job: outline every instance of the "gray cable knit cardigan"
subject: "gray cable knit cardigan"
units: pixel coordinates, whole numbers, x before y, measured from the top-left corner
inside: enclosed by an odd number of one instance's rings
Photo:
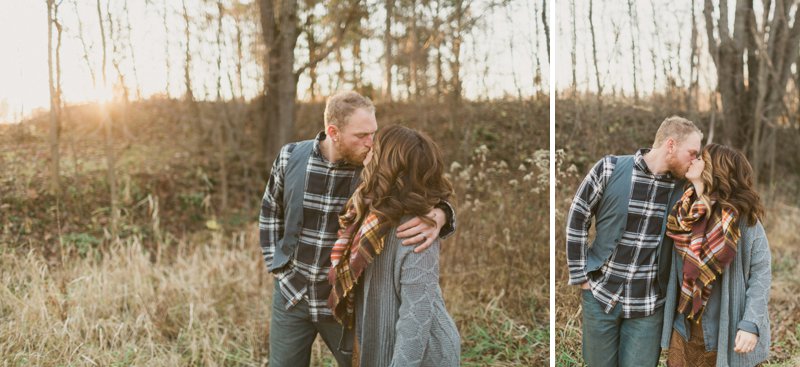
[[[414,246],[402,246],[394,228],[386,238],[384,250],[365,270],[356,294],[356,331],[360,345],[360,365],[366,367],[401,366],[435,366],[439,367],[458,366],[460,362],[460,339],[455,323],[447,313],[439,284],[439,240],[434,241],[431,247],[420,253],[413,253]],[[352,331],[345,330],[343,338],[352,340]]]
[[[723,274],[721,282],[721,301],[716,366],[721,367],[752,367],[768,358],[770,343],[770,325],[768,311],[769,292],[771,283],[771,257],[767,239],[761,222],[757,222],[755,226],[741,225],[741,236],[738,243],[736,256]],[[673,250],[673,258],[664,315],[664,325],[662,333],[661,347],[666,350],[669,346],[673,327],[679,284],[683,274],[677,274],[676,269],[677,256]],[[759,335],[755,350],[744,355],[734,352],[735,338],[740,320],[747,320],[757,325]]]

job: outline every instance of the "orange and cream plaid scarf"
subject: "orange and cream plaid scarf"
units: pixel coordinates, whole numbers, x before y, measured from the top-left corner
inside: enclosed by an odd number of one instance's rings
[[[353,290],[364,270],[383,250],[385,237],[390,228],[390,224],[374,213],[368,212],[360,222],[352,222],[356,211],[351,208],[340,221],[340,229],[338,233],[338,239],[335,243],[331,254],[332,266],[328,275],[329,281],[333,287],[328,300],[328,305],[336,319],[344,326],[350,328],[354,325],[354,294]]]
[[[727,265],[731,263],[736,254],[740,232],[738,226],[738,214],[735,209],[722,208],[713,194],[709,196],[710,209],[705,201],[698,199],[694,187],[690,186],[673,208],[668,218],[666,234],[674,240],[675,250],[684,260],[683,271],[683,278],[677,310],[691,319],[699,319],[711,294],[712,282],[721,276]]]

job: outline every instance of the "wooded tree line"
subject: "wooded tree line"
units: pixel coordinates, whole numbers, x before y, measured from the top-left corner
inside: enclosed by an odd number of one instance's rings
[[[710,127],[706,139],[738,147],[746,152],[758,177],[775,175],[776,139],[779,134],[797,134],[800,127],[800,23],[800,0],[694,0],[682,8],[671,2],[651,0],[647,2],[624,1],[604,2],[589,0],[577,9],[575,0],[569,0],[571,22],[567,39],[570,40],[571,84],[565,91],[574,95],[578,90],[593,90],[600,102],[604,97],[626,95],[638,103],[644,95],[642,84],[650,85],[651,96],[665,96],[678,109],[694,114],[700,109],[710,112]],[[616,83],[624,73],[630,82],[624,86]],[[616,13],[613,19],[604,19],[597,14]],[[585,56],[582,63],[579,55]]]
[[[259,121],[261,155],[266,160],[275,155],[281,145],[293,139],[296,102],[301,95],[315,101],[338,89],[354,89],[381,102],[404,101],[432,101],[457,107],[465,97],[465,69],[479,73],[486,90],[470,93],[474,96],[488,93],[487,80],[508,72],[491,65],[491,49],[478,44],[487,40],[512,50],[516,62],[530,67],[531,72],[513,69],[513,92],[502,92],[511,98],[525,98],[546,92],[549,55],[541,51],[549,50],[548,0],[511,1],[507,0],[254,0],[144,0],[144,17],[132,17],[137,2],[101,0],[45,0],[48,9],[50,94],[52,192],[59,192],[59,150],[60,130],[67,101],[63,98],[61,50],[62,40],[76,40],[82,51],[82,60],[95,88],[113,103],[103,104],[108,178],[110,184],[112,213],[116,213],[114,138],[116,129],[125,129],[129,103],[143,99],[143,80],[153,71],[141,68],[142,59],[155,57],[134,40],[144,32],[165,34],[163,38],[154,37],[152,42],[163,42],[156,57],[163,60],[163,98],[180,100],[186,108],[179,121],[200,126],[211,144],[219,166],[223,209],[226,204],[226,160],[244,115],[240,106],[253,100],[262,111],[263,121]],[[219,121],[203,114],[200,102],[223,102],[226,118]],[[491,39],[500,28],[518,35],[513,39]],[[507,22],[491,22],[500,14]]]

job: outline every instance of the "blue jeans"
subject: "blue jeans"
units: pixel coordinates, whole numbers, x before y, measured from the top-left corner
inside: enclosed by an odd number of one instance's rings
[[[269,334],[270,349],[269,354],[269,367],[286,367],[309,366],[313,343],[318,333],[319,334],[336,359],[339,366],[348,367],[352,365],[352,355],[342,353],[337,349],[342,335],[342,326],[336,321],[330,321],[312,322],[307,301],[300,302],[287,311],[285,307],[287,300],[281,293],[276,279],[273,294],[272,310]]]
[[[663,322],[663,306],[651,316],[639,318],[626,319],[622,318],[622,306],[618,303],[607,315],[604,311],[602,305],[595,299],[590,290],[581,290],[583,313],[583,355],[586,365],[590,367],[653,367],[657,366],[660,354],[660,341]]]

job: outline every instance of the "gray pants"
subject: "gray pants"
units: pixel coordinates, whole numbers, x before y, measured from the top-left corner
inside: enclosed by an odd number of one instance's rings
[[[318,333],[334,356],[340,366],[347,367],[351,366],[353,356],[341,353],[337,348],[342,334],[342,326],[335,321],[313,322],[310,317],[308,302],[301,301],[289,310],[284,309],[287,301],[282,295],[276,280],[273,295],[272,310],[269,334],[270,349],[269,354],[269,367],[290,367],[309,366],[313,343]]]
[[[583,355],[586,365],[590,367],[655,367],[658,363],[660,352],[660,342],[663,320],[663,307],[657,310],[655,314],[647,317],[628,319],[622,318],[622,306],[618,303],[607,315],[589,290],[581,290],[583,313]]]

